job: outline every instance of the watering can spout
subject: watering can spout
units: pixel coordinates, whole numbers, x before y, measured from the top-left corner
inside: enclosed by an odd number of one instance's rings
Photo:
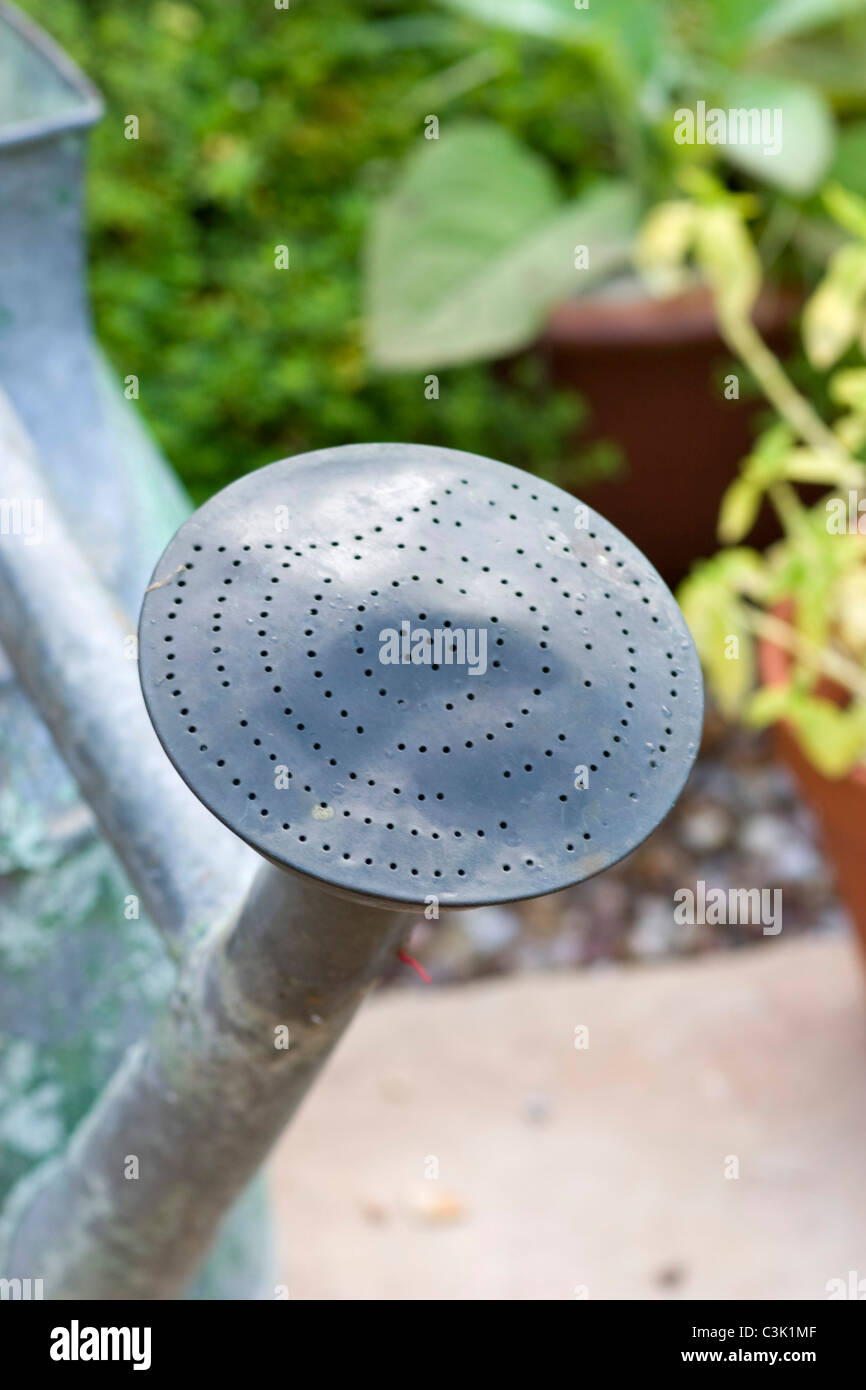
[[[57,45],[18,9],[2,0],[0,4],[0,25],[2,29],[0,48],[0,146],[21,146],[46,139],[73,129],[85,129],[100,118],[104,109],[101,95],[89,80]]]

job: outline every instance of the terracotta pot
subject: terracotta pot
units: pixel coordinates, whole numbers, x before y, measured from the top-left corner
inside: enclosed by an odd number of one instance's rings
[[[780,722],[772,729],[777,756],[791,769],[802,794],[811,807],[819,823],[825,854],[834,866],[838,890],[848,909],[856,928],[861,947],[866,953],[866,767],[859,766],[842,779],[831,780],[816,770],[803,753],[790,726]],[[761,640],[758,649],[758,664],[762,684],[769,686],[781,684],[788,679],[791,663],[791,654],[777,646]],[[829,683],[820,692],[831,698],[838,693]],[[778,616],[787,617],[787,611],[780,608]]]
[[[621,448],[627,465],[614,480],[575,486],[574,490],[620,529],[647,554],[669,584],[679,582],[694,560],[717,549],[716,522],[721,494],[753,442],[757,415],[767,409],[762,400],[726,400],[722,391],[720,369],[736,371],[731,355],[719,337],[710,295],[702,289],[667,300],[655,300],[636,292],[625,298],[592,296],[567,302],[555,309],[538,346],[547,361],[554,384],[576,388],[587,400],[591,414],[581,441],[614,440]],[[774,351],[785,351],[799,299],[792,291],[768,291],[758,300],[756,323]],[[778,535],[769,508],[761,517],[749,543],[762,547]]]

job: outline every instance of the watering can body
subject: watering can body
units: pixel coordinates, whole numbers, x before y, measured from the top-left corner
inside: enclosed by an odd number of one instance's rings
[[[58,48],[11,6],[0,4],[0,384],[29,433],[69,531],[130,618],[129,633],[155,559],[189,509],[186,497],[106,367],[92,333],[86,287],[86,252],[82,229],[82,184],[88,127],[103,114],[100,96]],[[143,1034],[174,984],[175,970],[128,877],[103,839],[41,720],[17,684],[10,663],[0,651],[0,1203],[31,1168],[59,1153],[108,1080],[129,1045]],[[269,1292],[266,1207],[256,1187],[242,1199],[192,1296],[255,1298]],[[0,465],[0,545],[37,545],[42,499],[5,497]],[[133,645],[118,659],[135,659]]]

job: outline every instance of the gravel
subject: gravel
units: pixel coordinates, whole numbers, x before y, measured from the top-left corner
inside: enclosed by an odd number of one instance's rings
[[[773,760],[768,736],[726,726],[709,714],[701,754],[679,803],[658,830],[633,854],[601,876],[558,894],[515,905],[442,915],[440,921],[419,920],[409,948],[437,983],[449,983],[522,971],[609,967],[761,945],[778,938],[764,935],[761,922],[732,925],[681,925],[674,919],[675,892],[703,880],[710,888],[782,889],[783,936],[844,929],[847,918],[833,891],[832,875],[822,855],[815,826],[786,770]],[[415,972],[396,962],[386,983],[411,988],[425,988]]]

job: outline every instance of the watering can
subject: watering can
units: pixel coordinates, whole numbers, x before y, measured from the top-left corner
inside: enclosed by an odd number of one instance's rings
[[[112,608],[107,633],[110,659],[123,658],[125,637],[135,632],[135,616],[151,568],[190,504],[110,372],[94,340],[87,301],[82,179],[88,130],[103,112],[99,93],[45,34],[10,5],[0,3],[0,386],[42,461],[43,482],[15,487],[8,457],[0,460],[0,545],[33,557],[43,548],[47,493],[60,509],[70,544],[85,557]],[[58,1154],[117,1066],[130,1041],[143,1033],[171,990],[175,967],[133,884],[112,851],[38,712],[15,676],[7,653],[0,652],[0,1195],[0,1203],[35,1165]],[[267,1261],[264,1200],[253,1190],[230,1227],[198,1289],[212,1297],[242,1297],[259,1289]],[[237,890],[242,893],[245,873],[231,842],[222,848],[237,871]],[[81,595],[76,619],[89,629],[95,616]],[[107,716],[116,721],[120,709],[108,690],[102,693]],[[53,578],[59,590],[73,581],[60,571]],[[209,890],[202,892],[202,911],[210,911]]]
[[[131,430],[94,354],[82,299],[28,292],[26,241],[18,230],[23,301],[7,313],[7,333],[21,320],[31,360],[0,342],[0,447],[3,487],[22,522],[0,538],[0,639],[11,667],[3,691],[12,748],[8,785],[40,818],[13,859],[0,943],[0,1013],[5,1081],[0,1107],[5,1204],[0,1215],[0,1275],[8,1281],[41,1281],[47,1298],[277,1297],[287,1281],[272,1262],[256,1174],[378,976],[405,943],[418,914],[515,901],[557,891],[606,869],[642,841],[676,801],[697,751],[703,705],[699,664],[681,615],[659,575],[618,530],[556,487],[492,459],[418,445],[349,445],[280,461],[241,478],[183,521],[184,500],[143,436]],[[0,41],[30,73],[17,123],[0,155],[12,160],[20,210],[48,215],[44,180],[77,201],[81,131],[98,108],[90,87],[42,37],[3,6]],[[29,374],[41,368],[54,385],[51,412]],[[0,237],[17,235],[4,201]],[[47,82],[62,113],[37,96]],[[104,540],[120,531],[126,542],[118,554]],[[141,613],[137,633],[122,604]]]

